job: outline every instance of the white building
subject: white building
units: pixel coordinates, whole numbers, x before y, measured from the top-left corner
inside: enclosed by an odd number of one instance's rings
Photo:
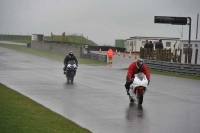
[[[134,52],[140,52],[140,47],[143,47],[144,49],[144,45],[146,42],[146,40],[151,41],[152,41],[152,42],[154,45],[154,50],[155,48],[155,43],[158,42],[159,39],[161,39],[163,43],[163,47],[168,49],[171,48],[173,52],[174,48],[174,44],[177,49],[180,44],[180,38],[163,37],[145,37],[141,36],[137,36],[133,37],[130,37],[130,39],[126,39],[126,41],[124,45],[124,48],[125,46],[127,52],[131,51]]]
[[[197,64],[200,64],[200,40],[191,40],[190,42],[192,50],[193,51],[191,63],[194,64],[195,58],[196,49],[198,49],[198,50]],[[182,58],[181,63],[184,63],[185,61],[185,52],[184,54],[185,49],[189,48],[188,47],[188,43],[189,44],[188,40],[181,40],[180,42],[181,46],[180,48],[181,48],[183,52],[182,53]]]
[[[44,41],[44,34],[32,34],[31,39],[31,41]]]

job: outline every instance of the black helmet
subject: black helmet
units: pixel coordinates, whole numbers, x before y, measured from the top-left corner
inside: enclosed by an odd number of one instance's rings
[[[140,69],[142,68],[144,63],[143,59],[139,58],[138,60],[137,58],[136,65],[139,70]]]
[[[70,58],[71,57],[74,55],[72,51],[70,51],[69,54]]]

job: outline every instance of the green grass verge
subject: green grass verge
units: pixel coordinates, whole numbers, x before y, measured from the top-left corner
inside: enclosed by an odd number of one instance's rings
[[[8,88],[4,85],[0,83],[0,129],[1,133],[57,133],[55,132],[62,133],[90,133],[90,131],[86,129],[81,127],[73,122],[50,110],[39,104],[28,98],[13,90]]]
[[[10,40],[11,42],[22,43],[27,43],[25,44],[32,42],[29,40]]]
[[[53,53],[46,51],[36,49],[28,48],[26,47],[28,46],[20,45],[4,44],[0,44],[0,46],[14,50],[30,54],[46,58],[55,60],[63,62],[64,61],[65,55],[64,55]],[[77,58],[77,59],[80,65],[81,64],[93,64],[102,65],[106,65],[106,63],[91,59],[81,58]]]
[[[154,74],[168,76],[177,77],[191,79],[200,80],[200,76],[196,76],[190,75],[181,74],[169,72],[165,72],[149,69],[151,70],[149,70],[151,74]],[[124,70],[128,70],[128,68],[123,68],[125,69],[121,69]]]
[[[177,77],[191,79],[200,80],[200,76],[187,75],[183,74],[168,72],[163,72],[150,69],[150,73],[155,74],[169,76]]]
[[[98,45],[96,43],[90,40],[89,40],[83,36],[71,35],[65,36],[64,38],[60,35],[55,35],[53,36],[55,41],[72,42],[76,43],[78,45],[86,44],[91,45]],[[52,38],[50,36],[46,36],[45,38],[44,36],[45,40],[53,41],[52,40]]]
[[[31,42],[31,36],[29,35],[0,35],[0,40],[7,41],[9,41],[21,43],[27,43]]]

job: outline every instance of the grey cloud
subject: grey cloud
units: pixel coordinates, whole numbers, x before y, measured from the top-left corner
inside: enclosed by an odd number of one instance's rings
[[[123,0],[125,1],[117,0],[48,0],[0,0],[0,33],[30,34],[35,33],[42,33],[49,36],[52,31],[55,34],[62,34],[62,32],[71,33],[80,33],[99,44],[105,44],[114,45],[115,39],[126,39],[132,36],[157,36],[180,37],[179,31],[182,27],[181,26],[158,24],[154,24],[154,16],[173,16],[192,17],[192,39],[195,39],[196,33],[196,21],[197,13],[200,13],[200,7],[199,9],[200,1],[198,0],[159,0]],[[188,39],[188,26],[183,26],[184,39]]]

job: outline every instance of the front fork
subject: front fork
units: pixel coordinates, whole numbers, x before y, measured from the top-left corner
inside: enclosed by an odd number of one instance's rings
[[[135,91],[136,97],[140,96],[139,95],[139,90],[142,90],[143,94],[142,92],[143,96],[145,92],[145,88],[141,86],[140,86],[136,88]]]

